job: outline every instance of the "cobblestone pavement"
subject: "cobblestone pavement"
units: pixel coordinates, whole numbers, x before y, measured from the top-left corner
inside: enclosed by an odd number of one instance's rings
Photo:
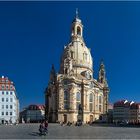
[[[7,125],[0,125],[0,139],[9,139],[7,138],[14,139],[55,139],[66,139],[70,138],[77,139],[90,139],[88,138],[97,139],[140,139],[140,128],[130,127],[123,127],[105,126],[90,126],[86,125],[78,127],[74,126],[61,126],[58,124],[49,124],[49,134],[46,136],[39,136],[38,128],[39,124],[20,124],[16,126],[14,124],[13,126]]]

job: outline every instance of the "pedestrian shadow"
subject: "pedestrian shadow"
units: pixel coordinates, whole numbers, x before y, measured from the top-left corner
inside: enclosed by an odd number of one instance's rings
[[[40,136],[40,133],[38,132],[31,132],[33,133],[29,133],[29,135],[34,136]]]
[[[36,136],[40,137],[43,136],[41,137],[46,136],[49,134],[45,135],[42,135],[38,132],[34,132],[27,134],[31,136]]]

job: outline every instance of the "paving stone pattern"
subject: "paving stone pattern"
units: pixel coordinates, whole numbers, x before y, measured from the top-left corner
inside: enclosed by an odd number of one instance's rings
[[[90,126],[86,125],[78,127],[74,126],[61,126],[58,124],[49,124],[48,131],[49,129],[49,134],[46,136],[39,136],[39,134],[38,130],[39,124],[18,124],[20,125],[15,126],[17,125],[9,126],[11,125],[0,125],[0,139],[41,139],[71,139],[69,138],[78,139],[101,139],[140,139],[140,126],[139,128],[133,127],[124,127],[106,126],[98,126],[100,125]]]

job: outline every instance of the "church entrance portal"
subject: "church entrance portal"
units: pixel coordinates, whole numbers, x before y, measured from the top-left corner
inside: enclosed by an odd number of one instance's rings
[[[68,115],[64,114],[64,123],[67,123],[67,116]]]
[[[90,115],[90,122],[93,122],[93,115]]]

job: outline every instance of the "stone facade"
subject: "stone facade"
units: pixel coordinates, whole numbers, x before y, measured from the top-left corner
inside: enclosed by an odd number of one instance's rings
[[[102,60],[99,70],[99,75],[97,80],[93,78],[93,60],[91,55],[90,50],[86,45],[83,38],[83,26],[80,19],[77,14],[72,23],[70,43],[64,47],[64,51],[62,55],[61,60],[60,70],[58,74],[56,74],[54,66],[52,68],[50,75],[50,80],[45,92],[46,102],[46,118],[48,118],[50,122],[54,122],[58,121],[65,122],[75,122],[79,120],[85,122],[94,121],[99,119],[101,115],[105,115],[108,111],[108,96],[109,90],[105,74],[105,67]]]

